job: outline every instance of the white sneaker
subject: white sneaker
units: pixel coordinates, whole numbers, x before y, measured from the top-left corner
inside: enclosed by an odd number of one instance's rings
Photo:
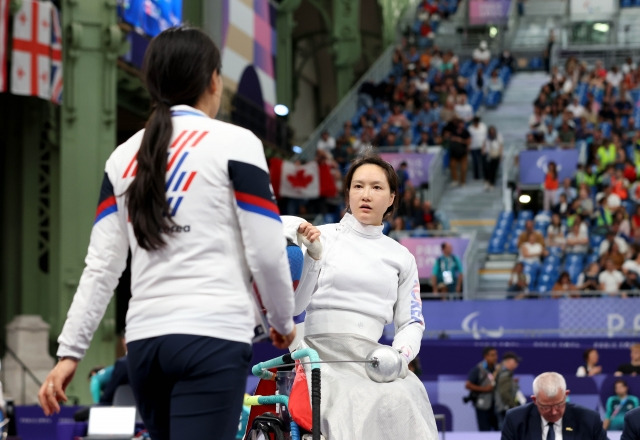
[[[487,191],[489,190],[490,186],[491,185],[487,182],[485,182],[484,185],[484,190]]]
[[[459,185],[458,181],[452,181],[450,185],[452,187],[457,187]]]

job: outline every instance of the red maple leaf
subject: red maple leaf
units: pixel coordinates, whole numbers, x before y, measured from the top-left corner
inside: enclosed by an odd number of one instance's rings
[[[294,187],[306,188],[313,180],[313,175],[306,173],[304,169],[298,169],[294,175],[289,175],[286,177],[290,184]]]

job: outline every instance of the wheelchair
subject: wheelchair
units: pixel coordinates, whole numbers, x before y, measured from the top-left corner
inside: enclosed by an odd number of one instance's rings
[[[245,397],[244,405],[252,407],[251,415],[247,424],[244,440],[251,440],[255,435],[257,429],[264,428],[261,432],[274,433],[274,437],[268,436],[280,440],[300,440],[310,438],[314,440],[321,440],[320,425],[321,378],[320,369],[320,360],[316,351],[310,348],[304,348],[258,364],[254,365],[251,373],[261,379],[256,391],[257,394],[263,389],[272,391],[276,390],[275,382],[279,375],[291,377],[293,370],[281,370],[285,366],[291,366],[297,360],[308,357],[311,368],[311,393],[310,397],[311,411],[311,432],[303,436],[303,432],[287,411],[289,407],[289,396],[285,386],[280,394],[276,391],[276,395],[255,395]],[[275,415],[267,411],[273,408],[275,404]],[[265,386],[260,385],[265,381]]]

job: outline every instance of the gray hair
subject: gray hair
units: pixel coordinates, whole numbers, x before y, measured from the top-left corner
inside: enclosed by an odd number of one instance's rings
[[[563,376],[555,372],[545,372],[536,377],[533,382],[533,392],[536,397],[542,392],[549,397],[557,396],[559,394],[565,394],[566,390],[566,382]]]

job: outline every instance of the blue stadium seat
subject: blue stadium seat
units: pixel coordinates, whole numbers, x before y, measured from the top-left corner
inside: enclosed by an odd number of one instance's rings
[[[629,90],[628,92],[630,95],[631,99],[634,104],[640,101],[640,88],[636,88],[636,89]]]
[[[518,219],[533,219],[534,215],[533,216],[533,211],[529,210],[521,210],[518,215]]]
[[[587,255],[585,258],[585,266],[587,266],[591,264],[591,263],[598,262],[600,257],[600,256],[597,252],[597,251]]]
[[[566,266],[573,265],[578,265],[582,266],[584,261],[584,255],[582,254],[567,254],[565,258],[565,264]]]
[[[485,106],[489,108],[493,108],[498,106],[500,103],[502,99],[502,93],[498,91],[490,91],[487,95],[485,99]]]
[[[590,243],[590,246],[592,250],[597,250],[604,238],[602,235],[592,234],[589,239]]]
[[[608,138],[611,136],[612,128],[612,124],[609,122],[605,121],[601,123],[600,124],[600,130],[602,131],[602,135],[604,138]]]

